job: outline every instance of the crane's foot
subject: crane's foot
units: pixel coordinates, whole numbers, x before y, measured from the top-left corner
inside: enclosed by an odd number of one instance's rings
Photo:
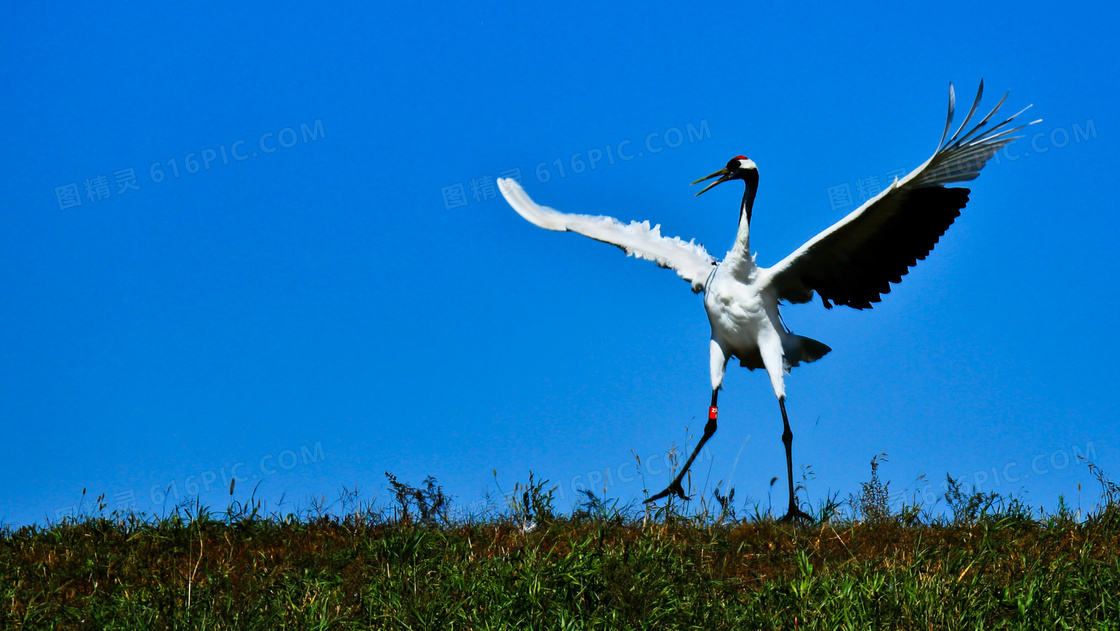
[[[785,515],[778,520],[781,522],[792,522],[797,521],[808,522],[812,522],[813,518],[809,515],[795,506],[791,505]]]
[[[647,504],[658,500],[673,494],[675,494],[683,500],[687,501],[691,498],[685,494],[679,478],[670,483],[668,487],[661,492],[645,500],[643,503]]]

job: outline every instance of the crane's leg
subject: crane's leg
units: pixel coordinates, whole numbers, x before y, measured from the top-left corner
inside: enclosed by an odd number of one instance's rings
[[[643,503],[649,503],[663,498],[671,494],[675,494],[685,501],[691,498],[683,491],[682,481],[696,457],[705,444],[717,429],[717,418],[718,410],[717,406],[718,388],[712,391],[711,404],[709,410],[709,417],[704,429],[704,433],[680,472],[665,490],[647,499]]]
[[[800,509],[797,503],[793,480],[792,455],[792,441],[793,435],[789,424],[784,402],[784,395],[778,398],[780,406],[784,425],[784,430],[782,438],[784,444],[787,464],[787,475],[789,491],[789,504],[787,513],[779,520],[786,522],[796,520],[812,521],[811,517]]]

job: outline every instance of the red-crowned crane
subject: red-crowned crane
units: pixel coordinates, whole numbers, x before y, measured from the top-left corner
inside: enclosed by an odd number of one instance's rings
[[[757,165],[744,155],[733,157],[724,168],[692,183],[718,178],[696,195],[726,181],[740,180],[745,184],[735,244],[721,262],[696,243],[661,236],[659,225],[651,228],[648,222],[624,224],[611,217],[568,214],[535,204],[515,180],[498,178],[499,187],[506,200],[522,217],[537,226],[554,231],[571,231],[620,247],[628,254],[673,269],[703,297],[711,328],[710,352],[711,400],[705,432],[681,470],[665,490],[645,500],[651,502],[673,494],[688,500],[681,483],[699,451],[717,429],[717,399],[728,360],[733,356],[749,369],[766,370],[781,410],[790,505],[782,520],[811,519],[798,506],[793,481],[792,434],[785,407],[784,374],[792,367],[817,360],[832,349],[820,342],[790,332],[779,315],[779,303],[808,303],[815,292],[827,309],[839,304],[858,309],[870,308],[920,260],[924,259],[968,202],[970,189],[944,185],[975,179],[989,158],[1017,137],[1010,135],[1026,126],[1007,127],[1022,111],[997,124],[988,124],[1007,98],[1006,94],[985,118],[965,132],[980,102],[984,86],[982,80],[974,103],[962,125],[949,137],[956,100],[950,83],[948,116],[942,139],[931,158],[770,268],[757,266],[749,244],[751,214],[759,180]]]

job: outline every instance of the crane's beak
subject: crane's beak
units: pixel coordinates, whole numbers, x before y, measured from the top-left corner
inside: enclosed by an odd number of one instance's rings
[[[727,181],[731,179],[731,173],[726,167],[709,175],[692,182],[691,186],[719,176],[719,179],[709,185],[694,195],[697,196],[709,190],[719,184]]]

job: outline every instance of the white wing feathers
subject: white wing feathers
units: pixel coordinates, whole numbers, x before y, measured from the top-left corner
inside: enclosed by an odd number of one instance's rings
[[[1006,95],[984,119],[966,133],[961,134],[977,110],[983,90],[982,81],[974,104],[962,124],[946,143],[954,112],[955,97],[951,83],[946,128],[938,148],[929,160],[807,243],[764,273],[769,275],[769,282],[779,299],[797,303],[811,300],[814,290],[829,309],[833,303],[860,309],[869,308],[890,290],[890,283],[899,283],[910,267],[927,256],[967,203],[970,191],[966,188],[944,188],[945,184],[975,179],[987,161],[1000,149],[1015,139],[1012,134],[1026,125],[1003,130],[1020,112],[995,125],[986,125],[1006,100]]]
[[[701,292],[716,261],[701,245],[675,237],[671,238],[660,236],[660,225],[650,226],[648,221],[625,224],[612,217],[562,213],[551,208],[538,205],[529,197],[518,183],[511,179],[498,178],[497,182],[500,190],[507,201],[524,219],[539,227],[555,231],[571,231],[621,248],[629,255],[655,262],[660,266],[674,269],[680,277],[690,283],[694,292]]]
[[[983,81],[981,81],[976,98],[965,119],[946,145],[945,140],[953,118],[955,98],[953,87],[950,83],[950,103],[946,128],[937,151],[928,161],[906,177],[907,183],[912,187],[941,185],[975,179],[985,164],[997,151],[1017,138],[1009,135],[1041,120],[1000,131],[1003,127],[1032,106],[1028,106],[1000,123],[989,127],[984,127],[1002,106],[1010,92],[1005,94],[992,110],[966,134],[960,135],[977,110],[983,93]]]

